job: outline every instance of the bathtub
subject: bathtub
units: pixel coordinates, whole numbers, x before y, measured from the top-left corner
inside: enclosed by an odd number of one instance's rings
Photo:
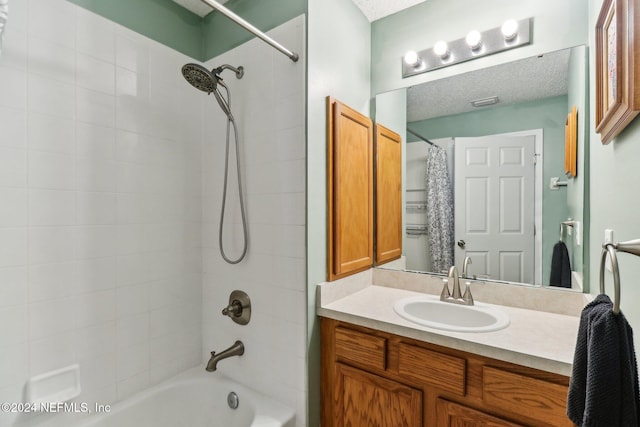
[[[72,427],[251,427],[295,427],[295,414],[293,410],[274,400],[229,380],[219,373],[208,373],[201,367],[196,367],[112,406],[109,413],[95,413]],[[238,399],[238,409],[231,409],[227,402],[228,394],[234,392]]]

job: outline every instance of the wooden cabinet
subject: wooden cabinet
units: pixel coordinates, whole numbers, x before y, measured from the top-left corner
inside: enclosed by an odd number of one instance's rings
[[[327,101],[328,144],[327,163],[328,225],[328,280],[332,281],[367,269],[376,264],[380,264],[400,258],[402,252],[402,157],[401,136],[379,124],[374,125],[369,118],[328,96]],[[375,233],[374,228],[374,198],[375,202]]]
[[[376,265],[400,258],[402,252],[402,148],[400,135],[377,123],[375,129],[375,234],[375,261]]]
[[[442,399],[437,399],[436,405],[437,411],[437,425],[441,427],[524,427],[520,424],[514,423],[495,417],[474,409],[452,402]]]
[[[369,118],[328,96],[327,100],[328,146],[327,164],[328,200],[328,280],[332,281],[369,268],[373,265],[373,124]]]
[[[335,427],[376,426],[384,427],[393,426],[421,427],[422,423],[422,395],[421,391],[367,372],[338,363],[336,367],[336,388],[335,392],[337,412],[344,415],[336,419]]]
[[[321,318],[322,361],[321,365],[322,387],[322,413],[321,426],[326,427],[339,426],[362,427],[376,426],[471,427],[477,426],[508,427],[540,427],[573,426],[565,414],[569,378],[564,376],[480,356],[326,318]]]

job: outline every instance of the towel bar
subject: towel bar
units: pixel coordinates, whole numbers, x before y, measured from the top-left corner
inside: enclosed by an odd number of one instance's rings
[[[612,270],[614,281],[614,306],[613,310],[615,314],[618,314],[620,310],[620,282],[618,262],[616,253],[619,251],[629,253],[640,257],[640,239],[639,239],[629,241],[616,243],[604,243],[601,255],[600,272],[600,293],[605,294],[604,277],[604,272],[607,255],[610,257]]]

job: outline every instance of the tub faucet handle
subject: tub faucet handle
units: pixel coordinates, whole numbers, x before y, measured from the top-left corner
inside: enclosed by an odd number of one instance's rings
[[[234,290],[230,295],[228,305],[222,310],[222,314],[231,318],[236,324],[245,325],[249,322],[251,315],[251,303],[249,297],[244,291]]]
[[[243,310],[241,302],[237,300],[233,300],[229,305],[222,310],[222,314],[230,317],[235,316],[241,316]]]

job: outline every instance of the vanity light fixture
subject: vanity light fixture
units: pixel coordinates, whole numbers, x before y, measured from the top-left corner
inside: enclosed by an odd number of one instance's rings
[[[505,21],[501,28],[501,31],[506,41],[510,41],[514,39],[518,34],[518,22],[512,19],[508,19],[510,20]]]
[[[409,51],[405,54],[404,58],[405,64],[406,64],[413,67],[417,67],[421,63],[421,59],[415,51]]]
[[[407,52],[402,61],[402,77],[404,78],[474,59],[523,46],[531,43],[531,31],[533,23],[532,17],[516,21],[511,19],[504,22],[502,26],[483,31],[472,30],[465,37],[448,42],[443,40],[436,42],[432,48],[417,51]]]
[[[446,42],[441,40],[437,42],[436,42],[434,46],[433,51],[437,56],[444,60],[448,58],[450,54],[450,50]]]
[[[480,32],[476,30],[471,30],[467,35],[465,39],[466,42],[469,47],[473,50],[478,50],[482,45],[482,36]]]

